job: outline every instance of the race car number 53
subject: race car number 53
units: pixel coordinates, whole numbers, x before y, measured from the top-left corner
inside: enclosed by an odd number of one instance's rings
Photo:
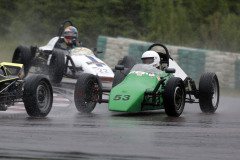
[[[113,100],[122,100],[126,101],[130,99],[130,95],[116,95]]]

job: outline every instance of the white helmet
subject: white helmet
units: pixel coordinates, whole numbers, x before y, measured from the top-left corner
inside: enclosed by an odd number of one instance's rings
[[[147,51],[143,53],[141,59],[142,59],[142,63],[144,64],[148,64],[154,67],[159,67],[160,63],[160,58],[157,52],[150,50],[152,51]]]

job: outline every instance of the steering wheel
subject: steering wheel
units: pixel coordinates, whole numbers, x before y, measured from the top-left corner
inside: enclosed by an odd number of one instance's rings
[[[156,51],[159,55],[161,60],[160,63],[162,64],[163,63],[167,63],[167,66],[169,66],[169,58],[173,60],[170,56],[169,52],[166,46],[162,44],[158,43],[154,43],[156,44],[152,44],[148,49],[148,51],[153,49],[151,48],[158,46],[164,49],[165,51],[165,53],[160,52]]]
[[[169,57],[169,52],[165,45],[158,43],[154,43],[156,44],[152,44],[148,49],[149,50],[151,50],[153,47],[158,46],[162,47],[165,51],[167,56]],[[158,53],[164,54],[165,53],[157,52]]]

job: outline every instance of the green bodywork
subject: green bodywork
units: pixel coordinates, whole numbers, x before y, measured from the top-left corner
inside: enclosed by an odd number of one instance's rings
[[[131,71],[122,82],[113,88],[112,89],[110,93],[109,100],[109,110],[113,111],[130,112],[137,112],[145,110],[149,110],[164,109],[163,100],[162,96],[158,96],[156,100],[160,105],[155,106],[153,105],[142,105],[142,101],[143,103],[147,98],[150,102],[151,100],[152,96],[145,96],[145,92],[148,91],[153,91],[157,85],[160,80],[160,78],[164,78],[166,80],[162,83],[166,84],[166,83],[170,77],[173,77],[173,74],[168,74],[163,71],[161,74],[152,73],[148,72],[136,71]],[[162,86],[161,84],[157,92],[162,93]]]

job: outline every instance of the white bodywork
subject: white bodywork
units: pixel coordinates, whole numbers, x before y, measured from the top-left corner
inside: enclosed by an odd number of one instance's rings
[[[48,51],[52,51],[54,49],[55,45],[57,42],[59,38],[60,37],[55,37],[53,38],[49,41],[47,45],[40,47],[39,46],[39,50],[41,50],[46,51],[44,50]]]
[[[88,73],[99,76],[103,81],[112,81],[114,76],[114,74],[111,68],[105,63],[94,55],[94,54],[90,49],[83,47],[77,47],[73,49],[69,51],[68,50],[69,57],[70,55],[76,67],[82,67],[82,70],[84,71],[77,72],[76,75],[77,75],[83,72],[86,73]],[[49,41],[47,45],[40,47],[39,46],[39,50],[46,51],[52,51],[54,48],[59,38],[60,37],[54,37]],[[67,74],[72,74],[71,70],[68,67],[67,72]],[[48,60],[47,64],[49,65],[50,63],[51,56],[50,54]],[[69,62],[68,66],[72,66],[71,62]]]
[[[170,59],[169,60],[169,67],[167,68],[174,68],[176,71],[174,74],[175,77],[179,77],[180,78],[184,81],[187,76],[187,75],[180,67],[176,62]]]
[[[94,54],[90,49],[83,47],[77,47],[73,49],[69,53],[76,67],[82,67],[84,73],[88,73],[99,76],[102,80],[107,79],[111,80],[114,76],[114,74],[111,68],[105,63],[94,55]],[[70,69],[68,69],[67,73],[69,74],[71,73]],[[69,63],[69,66],[71,66],[71,63]]]

